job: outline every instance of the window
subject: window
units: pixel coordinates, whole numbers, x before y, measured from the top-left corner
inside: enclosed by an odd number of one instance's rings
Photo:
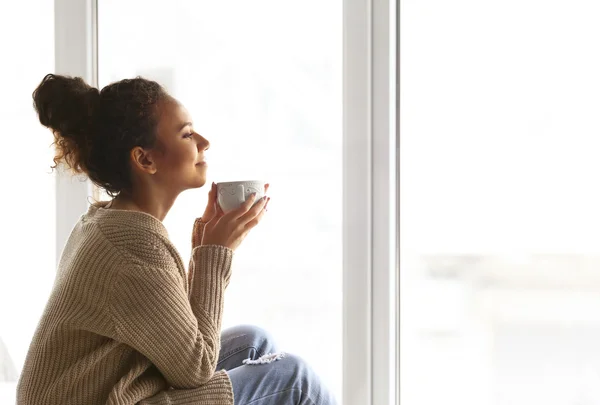
[[[342,2],[313,0],[296,3],[271,0],[222,2],[206,1],[182,1],[169,3],[132,0],[128,1],[103,1],[99,6],[99,86],[127,77],[141,75],[161,83],[188,108],[195,122],[195,129],[212,143],[206,157],[210,167],[208,183],[235,180],[263,179],[271,183],[269,211],[262,224],[251,233],[236,253],[233,277],[226,296],[224,327],[242,323],[256,324],[272,331],[282,350],[301,355],[310,363],[341,400],[342,376],[342,145]],[[194,218],[201,215],[206,203],[207,187],[183,193],[164,222],[185,261],[190,252],[190,233]]]
[[[15,403],[15,393],[17,381],[22,368],[29,345],[51,289],[55,273],[55,179],[50,169],[53,153],[51,133],[40,125],[32,105],[31,93],[46,74],[54,71],[54,24],[53,17],[55,3],[51,0],[36,0],[31,2],[13,2],[0,6],[0,36],[19,40],[3,40],[0,75],[3,79],[3,89],[0,106],[2,112],[3,152],[0,162],[0,178],[3,192],[0,201],[0,210],[2,214],[3,266],[0,277],[0,404]]]
[[[600,195],[597,191],[600,97],[598,39],[600,6],[592,1],[550,2],[531,0],[488,2],[426,0],[402,2],[401,25],[401,134],[402,138],[401,175],[401,404],[412,405],[447,403],[476,404],[594,404],[600,401],[600,364],[597,344],[600,331],[600,286],[597,231]]]

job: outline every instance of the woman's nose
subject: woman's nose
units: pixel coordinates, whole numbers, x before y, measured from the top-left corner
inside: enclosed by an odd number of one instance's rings
[[[208,150],[210,146],[210,142],[205,138],[203,136],[199,135],[199,137],[198,146],[199,150]]]

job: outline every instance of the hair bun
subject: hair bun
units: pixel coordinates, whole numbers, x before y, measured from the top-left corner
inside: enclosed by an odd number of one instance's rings
[[[80,77],[71,77],[52,74],[47,74],[33,93],[34,108],[37,112],[41,124],[49,128],[53,131],[57,148],[57,154],[53,161],[57,164],[62,160],[77,172],[85,171],[87,166],[86,161],[88,145],[86,138],[90,136],[93,126],[92,122],[93,112],[101,99],[98,89],[90,86]]]

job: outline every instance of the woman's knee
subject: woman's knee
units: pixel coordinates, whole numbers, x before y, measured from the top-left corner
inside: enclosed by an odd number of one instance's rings
[[[305,382],[315,378],[314,373],[312,369],[305,360],[301,357],[297,355],[289,353],[285,353],[284,357],[286,365],[286,369],[290,372],[287,374],[289,378],[298,382]]]
[[[313,368],[302,357],[289,353],[285,353],[285,357],[280,360],[282,368],[286,371],[279,370],[281,377],[287,380],[287,385],[299,389],[303,396],[311,399],[314,403],[325,404],[335,404],[336,402],[330,391],[324,384]]]
[[[253,325],[239,325],[228,329],[223,332],[222,340],[223,344],[229,340],[243,340],[250,346],[255,348],[258,355],[262,355],[276,351],[276,345],[272,335],[266,330],[260,327]]]
[[[245,366],[229,371],[238,398],[253,398],[257,395],[269,395],[275,392],[295,392],[299,395],[297,403],[305,404],[312,403],[317,404],[332,405],[336,404],[335,399],[309,364],[302,357],[286,352],[277,352],[272,355],[264,355],[254,360],[244,360]]]

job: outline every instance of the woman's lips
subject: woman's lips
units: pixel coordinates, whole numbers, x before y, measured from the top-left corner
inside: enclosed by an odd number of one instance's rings
[[[199,162],[195,165],[198,166],[205,166],[207,165],[206,161],[202,161],[200,162]]]

